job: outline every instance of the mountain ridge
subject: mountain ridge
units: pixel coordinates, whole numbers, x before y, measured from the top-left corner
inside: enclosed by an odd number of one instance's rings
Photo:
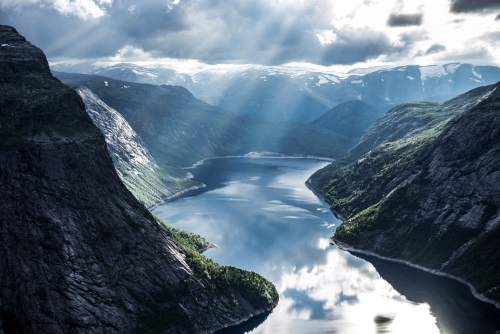
[[[263,115],[277,121],[295,121],[307,123],[312,121],[334,106],[352,100],[360,99],[377,107],[387,109],[398,104],[420,100],[429,100],[442,101],[482,85],[492,84],[500,80],[500,68],[493,66],[486,66],[458,63],[425,66],[413,65],[382,68],[343,74],[307,68],[300,68],[287,66],[271,67],[247,65],[238,67],[197,70],[193,73],[159,65],[141,65],[125,63],[108,65],[101,63],[95,67],[92,63],[73,66],[60,63],[51,67],[58,71],[98,74],[128,81],[134,81],[155,84],[171,84],[180,85],[188,89],[198,98],[208,103],[233,111],[236,115],[253,114]],[[127,77],[123,73],[131,73]]]

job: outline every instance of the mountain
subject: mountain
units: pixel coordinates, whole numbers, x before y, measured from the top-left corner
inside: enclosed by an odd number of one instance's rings
[[[323,127],[348,137],[355,138],[361,138],[366,129],[374,123],[386,110],[377,108],[361,100],[355,100],[340,104],[331,109],[315,120],[309,123],[309,124]]]
[[[188,189],[201,186],[185,176],[186,173],[178,171],[174,168],[169,168],[163,164],[159,165],[153,157],[146,146],[124,118],[115,110],[109,107],[87,87],[73,87],[84,101],[87,112],[104,135],[109,152],[119,176],[130,191],[144,204],[149,207]]]
[[[203,159],[220,156],[242,155],[252,152],[274,152],[287,155],[309,155],[336,158],[355,144],[355,140],[335,133],[327,129],[298,123],[290,123],[274,122],[256,115],[235,116],[230,112],[207,104],[195,98],[184,88],[179,86],[155,85],[130,83],[99,76],[55,72],[56,76],[64,82],[83,88],[76,90],[82,92],[92,92],[92,99],[83,98],[87,103],[87,109],[91,115],[98,97],[101,113],[106,113],[114,109],[127,123],[147,149],[156,165],[151,164],[137,164],[133,166],[122,164],[113,153],[116,167],[120,172],[127,186],[133,183],[129,188],[147,207],[158,203],[158,198],[168,197],[167,191],[175,193],[196,185],[191,180],[186,179],[187,173],[181,168],[189,166]],[[108,120],[95,122],[102,128],[111,127]],[[145,191],[141,187],[148,184],[155,184]],[[138,140],[133,140],[138,148],[140,145]],[[117,126],[112,132],[121,132]]]
[[[342,103],[354,100],[361,100],[385,110],[402,103],[421,100],[436,101],[443,101],[477,87],[495,83],[500,80],[500,68],[493,66],[477,66],[469,64],[453,63],[441,65],[421,66],[415,65],[390,68],[378,68],[355,70],[344,74],[325,72],[297,66],[281,66],[269,67],[253,65],[246,65],[227,67],[208,66],[182,71],[167,65],[151,65],[91,63],[61,63],[52,65],[53,70],[91,74],[97,74],[121,80],[147,83],[180,85],[186,88],[198,98],[206,102],[233,112],[237,115],[254,114],[261,115],[276,121],[309,123],[330,109]]]
[[[308,181],[308,185],[326,197],[335,213],[345,221],[335,232],[334,240],[341,245],[408,262],[462,279],[472,284],[477,292],[500,303],[500,274],[498,246],[500,216],[498,194],[500,187],[500,175],[498,171],[500,144],[500,83],[475,89],[445,103],[419,102],[398,106],[389,111],[367,130],[360,143],[335,163],[316,173]]]
[[[239,323],[257,314],[271,310],[278,301],[278,294],[273,285],[257,274],[230,267],[220,267],[197,252],[198,245],[207,244],[201,238],[169,228],[157,220],[135,198],[120,181],[107,150],[104,137],[86,112],[84,103],[77,93],[52,76],[45,56],[42,51],[29,43],[12,27],[0,26],[0,182],[0,215],[1,219],[0,248],[0,333],[130,333],[193,332],[206,333]],[[143,156],[149,158],[147,151],[142,150]]]

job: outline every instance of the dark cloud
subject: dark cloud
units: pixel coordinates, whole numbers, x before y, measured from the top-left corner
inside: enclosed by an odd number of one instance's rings
[[[384,34],[368,31],[359,31],[357,32],[351,32],[348,34],[339,35],[340,39],[337,43],[333,43],[324,47],[321,57],[318,62],[325,65],[330,64],[350,64],[358,62],[363,62],[367,60],[376,58],[383,54],[389,54],[400,50],[391,45],[389,38]]]
[[[115,0],[111,7],[106,7],[107,15],[94,19],[84,20],[75,16],[65,16],[48,6],[25,6],[20,10],[0,10],[1,23],[12,25],[34,44],[42,48],[51,60],[66,58],[87,59],[115,56],[120,49],[129,46],[129,53],[134,53],[133,48],[139,49],[154,57],[196,59],[209,63],[251,63],[271,65],[302,61],[325,65],[340,64],[351,64],[395,53],[402,54],[411,46],[409,42],[395,47],[384,32],[364,29],[347,28],[337,31],[332,24],[335,9],[330,0],[312,0],[305,2],[289,2],[285,5],[266,0],[243,1],[237,0],[182,0],[177,4],[163,0]],[[325,35],[337,36],[321,43],[316,35]]]
[[[427,55],[441,52],[446,50],[446,47],[442,45],[436,44],[434,44],[430,47],[429,47],[425,53]]]
[[[500,8],[500,0],[452,0],[451,3],[450,11],[454,13],[479,12],[482,12]]]
[[[396,14],[392,13],[394,14],[390,14],[389,19],[388,17],[387,25],[391,27],[415,26],[419,26],[422,24],[423,18],[423,14]]]

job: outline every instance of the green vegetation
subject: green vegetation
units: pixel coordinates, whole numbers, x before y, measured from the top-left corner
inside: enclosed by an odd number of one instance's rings
[[[500,254],[498,250],[499,228],[488,230],[485,225],[497,216],[499,211],[495,193],[488,186],[481,185],[488,182],[484,176],[497,166],[498,139],[491,139],[498,134],[498,93],[481,102],[494,87],[486,86],[470,91],[444,103],[424,102],[407,103],[393,108],[366,131],[359,144],[335,162],[314,174],[308,181],[308,185],[322,194],[331,205],[332,210],[344,218],[344,222],[336,230],[334,239],[360,249],[371,251],[384,256],[406,260],[426,267],[443,271],[465,279],[473,284],[479,292],[500,302]]]
[[[153,214],[152,215],[155,219],[167,232],[173,241],[177,244],[192,250],[200,253],[209,248],[215,247],[215,246],[202,237],[196,234],[179,229],[173,227],[165,223],[157,216]]]
[[[260,309],[268,307],[278,298],[278,293],[273,284],[261,276],[253,272],[243,270],[229,266],[221,266],[190,248],[180,243],[176,243],[186,256],[186,262],[193,271],[197,279],[209,279],[215,283],[213,286],[214,292],[221,294],[227,291],[234,291],[250,302],[255,309]],[[232,301],[237,303],[237,299],[233,296]]]
[[[228,266],[221,266],[209,259],[198,252],[214,245],[203,238],[201,236],[172,227],[164,223],[155,215],[152,216],[161,224],[169,234],[170,237],[186,256],[186,261],[195,274],[195,278],[200,279],[209,279],[216,283],[216,290],[222,293],[225,289],[234,288],[244,298],[249,301],[257,309],[266,307],[273,303],[278,297],[277,291],[273,284],[261,276],[255,273]]]
[[[128,162],[111,155],[115,166],[122,181],[125,185],[139,201],[147,207],[150,208],[175,194],[191,187],[198,186],[198,182],[180,176],[178,171],[172,168],[165,166],[161,167],[142,164],[132,164]]]
[[[167,232],[171,238],[185,256],[185,261],[194,273],[181,282],[179,286],[159,287],[159,291],[149,300],[132,291],[128,292],[147,309],[139,316],[139,325],[135,332],[151,334],[163,333],[179,325],[193,324],[187,312],[183,312],[178,306],[188,300],[198,300],[200,304],[206,307],[214,307],[218,302],[230,307],[240,306],[240,302],[244,299],[256,310],[269,309],[279,298],[278,292],[272,283],[256,273],[227,266],[221,266],[199,253],[200,248],[206,248],[212,245],[203,238],[195,234],[177,229],[163,223],[157,216],[153,216]],[[196,328],[190,327],[189,332],[194,333]]]

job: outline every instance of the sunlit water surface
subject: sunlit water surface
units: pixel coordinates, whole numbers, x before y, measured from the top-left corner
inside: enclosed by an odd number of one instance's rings
[[[487,333],[498,315],[494,308],[473,298],[467,287],[451,280],[426,273],[402,265],[376,259],[372,262],[380,267],[379,271],[369,262],[339,249],[330,243],[330,237],[341,222],[334,217],[326,203],[303,185],[310,175],[327,164],[323,161],[299,159],[233,159],[212,159],[190,170],[195,179],[205,183],[208,187],[188,193],[183,197],[159,207],[153,212],[172,226],[196,233],[218,245],[218,249],[211,249],[203,253],[218,263],[257,272],[273,282],[280,293],[280,302],[273,312],[231,330],[238,333],[440,333],[469,332],[470,328],[478,329],[483,325]],[[458,305],[476,305],[478,315],[471,321],[460,322],[463,316],[452,309]],[[424,288],[417,284],[426,280]],[[414,301],[407,300],[406,292]]]

